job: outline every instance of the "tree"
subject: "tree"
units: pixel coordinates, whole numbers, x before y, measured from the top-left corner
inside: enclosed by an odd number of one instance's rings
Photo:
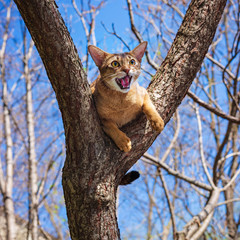
[[[66,139],[66,159],[63,171],[63,187],[67,210],[71,239],[119,239],[119,233],[117,225],[115,209],[116,191],[119,183],[126,172],[148,148],[157,136],[151,129],[144,116],[124,128],[132,140],[133,150],[128,154],[120,152],[112,142],[104,134],[98,120],[87,79],[74,45],[54,2],[50,1],[24,1],[14,0],[35,42],[37,48],[45,66],[47,73],[55,92],[62,115]],[[157,108],[167,123],[181,102],[198,71],[214,35],[227,0],[219,0],[217,1],[192,1],[170,51],[156,74],[148,90]]]
[[[11,133],[11,128],[10,115],[8,101],[9,96],[8,91],[6,77],[6,68],[5,64],[6,50],[6,46],[9,35],[9,25],[11,16],[12,2],[6,7],[7,11],[5,27],[3,36],[3,40],[2,45],[0,51],[1,81],[2,79],[2,96],[3,108],[4,136],[6,143],[6,151],[5,155],[6,161],[6,179],[4,179],[4,175],[0,167],[0,190],[3,196],[4,206],[4,210],[6,218],[7,228],[7,239],[10,240],[15,238],[15,218],[14,214],[13,193],[13,152],[12,148],[13,144]]]

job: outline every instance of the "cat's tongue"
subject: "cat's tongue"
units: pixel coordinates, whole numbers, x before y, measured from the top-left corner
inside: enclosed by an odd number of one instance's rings
[[[131,80],[132,77],[131,77],[127,75],[126,76],[120,79],[118,78],[117,77],[116,82],[120,88],[121,89],[128,89],[130,88],[130,84]]]
[[[118,80],[122,81],[121,82],[122,87],[123,85],[123,88],[128,88],[130,83],[130,79],[129,76],[125,76],[124,78]]]

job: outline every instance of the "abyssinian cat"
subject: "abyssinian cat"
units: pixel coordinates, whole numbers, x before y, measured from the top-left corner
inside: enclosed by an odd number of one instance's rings
[[[94,97],[97,110],[105,133],[111,137],[120,150],[127,152],[131,150],[131,141],[124,132],[119,129],[120,127],[133,120],[142,112],[146,115],[151,124],[152,128],[159,132],[163,131],[164,122],[156,110],[148,95],[146,89],[138,85],[137,80],[140,74],[141,68],[141,61],[147,46],[147,42],[143,42],[130,52],[117,54],[110,54],[92,45],[88,47],[89,52],[98,68],[100,72],[100,74],[96,80],[91,84],[91,89]]]

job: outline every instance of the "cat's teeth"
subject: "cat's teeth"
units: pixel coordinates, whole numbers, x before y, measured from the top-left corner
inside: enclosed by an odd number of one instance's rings
[[[124,77],[119,79],[118,77],[116,80],[117,83],[121,89],[126,89],[130,88],[130,84],[131,80],[132,77],[131,77],[127,75]]]

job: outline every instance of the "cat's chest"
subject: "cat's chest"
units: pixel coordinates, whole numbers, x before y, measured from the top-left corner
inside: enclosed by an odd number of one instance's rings
[[[124,96],[116,94],[116,95],[112,94],[111,98],[99,98],[97,101],[97,106],[98,112],[101,118],[105,118],[110,119],[116,123],[119,127],[122,126],[136,118],[142,111],[142,107],[144,99],[145,93],[145,89],[138,86],[134,87],[129,93]]]
[[[139,99],[134,99],[126,100],[126,99],[123,101],[117,101],[115,105],[112,105],[112,103],[109,107],[105,108],[106,110],[106,115],[105,113],[106,118],[108,118],[114,121],[120,127],[131,121],[137,117],[142,111],[142,101]]]
[[[113,94],[109,100],[109,98],[105,99],[105,101],[106,105],[114,111],[122,111],[133,110],[136,108],[142,107],[145,93],[145,89],[144,89],[137,85],[132,89],[130,90],[128,94],[124,95]]]

